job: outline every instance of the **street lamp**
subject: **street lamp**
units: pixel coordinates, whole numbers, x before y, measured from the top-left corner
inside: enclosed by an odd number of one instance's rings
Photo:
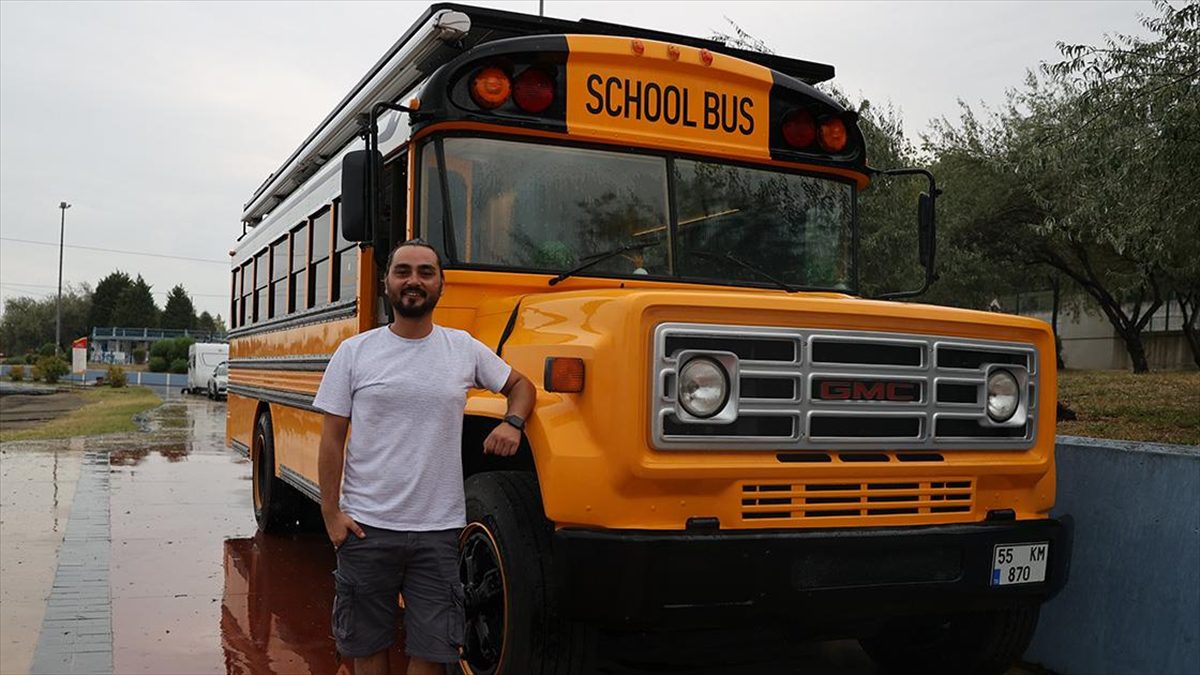
[[[61,297],[62,275],[63,249],[63,243],[65,228],[65,210],[72,206],[63,200],[59,206],[61,211],[60,230],[60,251],[58,271],[58,288],[56,306],[56,328],[55,353],[58,354],[61,348]]]

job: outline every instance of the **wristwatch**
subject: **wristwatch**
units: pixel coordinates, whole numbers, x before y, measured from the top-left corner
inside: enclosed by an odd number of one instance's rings
[[[503,422],[507,423],[520,431],[523,431],[525,426],[525,421],[522,417],[515,415],[508,415],[503,418]]]

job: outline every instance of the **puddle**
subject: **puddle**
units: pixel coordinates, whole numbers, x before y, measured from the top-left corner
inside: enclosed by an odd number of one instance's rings
[[[222,596],[220,625],[222,653],[229,672],[259,675],[278,673],[353,673],[352,664],[338,662],[330,627],[333,591],[331,576],[336,563],[332,549],[323,535],[268,536],[257,532],[253,537],[225,540],[224,545],[224,587]],[[407,663],[399,648],[391,650],[391,673],[404,673]],[[402,630],[397,637],[397,645],[403,645]]]

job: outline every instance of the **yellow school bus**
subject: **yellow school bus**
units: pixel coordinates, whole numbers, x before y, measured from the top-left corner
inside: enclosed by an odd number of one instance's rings
[[[936,184],[923,169],[881,172],[871,168],[855,113],[814,87],[834,74],[828,65],[738,50],[706,40],[590,21],[572,22],[456,5],[434,5],[408,30],[244,206],[242,235],[233,254],[227,443],[253,459],[253,504],[260,527],[269,532],[295,524],[306,499],[318,499],[317,453],[322,419],[311,403],[328,359],[342,340],[389,321],[380,286],[385,253],[398,241],[422,236],[442,253],[447,286],[434,320],[470,332],[537,383],[539,399],[515,458],[484,457],[480,442],[505,413],[503,397],[475,391],[467,399],[462,452],[468,523],[461,537],[461,571],[468,622],[461,670],[466,673],[588,673],[603,631],[717,630],[730,637],[770,627],[792,637],[855,637],[883,667],[952,672],[1000,672],[1022,653],[1036,625],[1038,606],[1065,584],[1070,554],[1070,520],[1054,518],[1055,346],[1047,324],[1026,318],[867,298],[858,293],[858,196],[884,173],[912,175],[928,184],[914,205],[926,284],[932,279]]]

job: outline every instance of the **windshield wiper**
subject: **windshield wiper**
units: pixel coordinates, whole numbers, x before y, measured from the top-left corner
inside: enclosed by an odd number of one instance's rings
[[[584,257],[584,262],[575,267],[563,272],[548,281],[550,286],[556,285],[565,279],[617,255],[627,252],[646,248],[661,243],[657,240],[652,241],[636,242]]]
[[[801,289],[792,286],[767,272],[751,264],[737,258],[728,252],[720,254],[702,250],[692,249],[687,249],[687,252],[696,256],[713,260],[732,262],[737,265],[768,280],[789,293],[795,293]]]

